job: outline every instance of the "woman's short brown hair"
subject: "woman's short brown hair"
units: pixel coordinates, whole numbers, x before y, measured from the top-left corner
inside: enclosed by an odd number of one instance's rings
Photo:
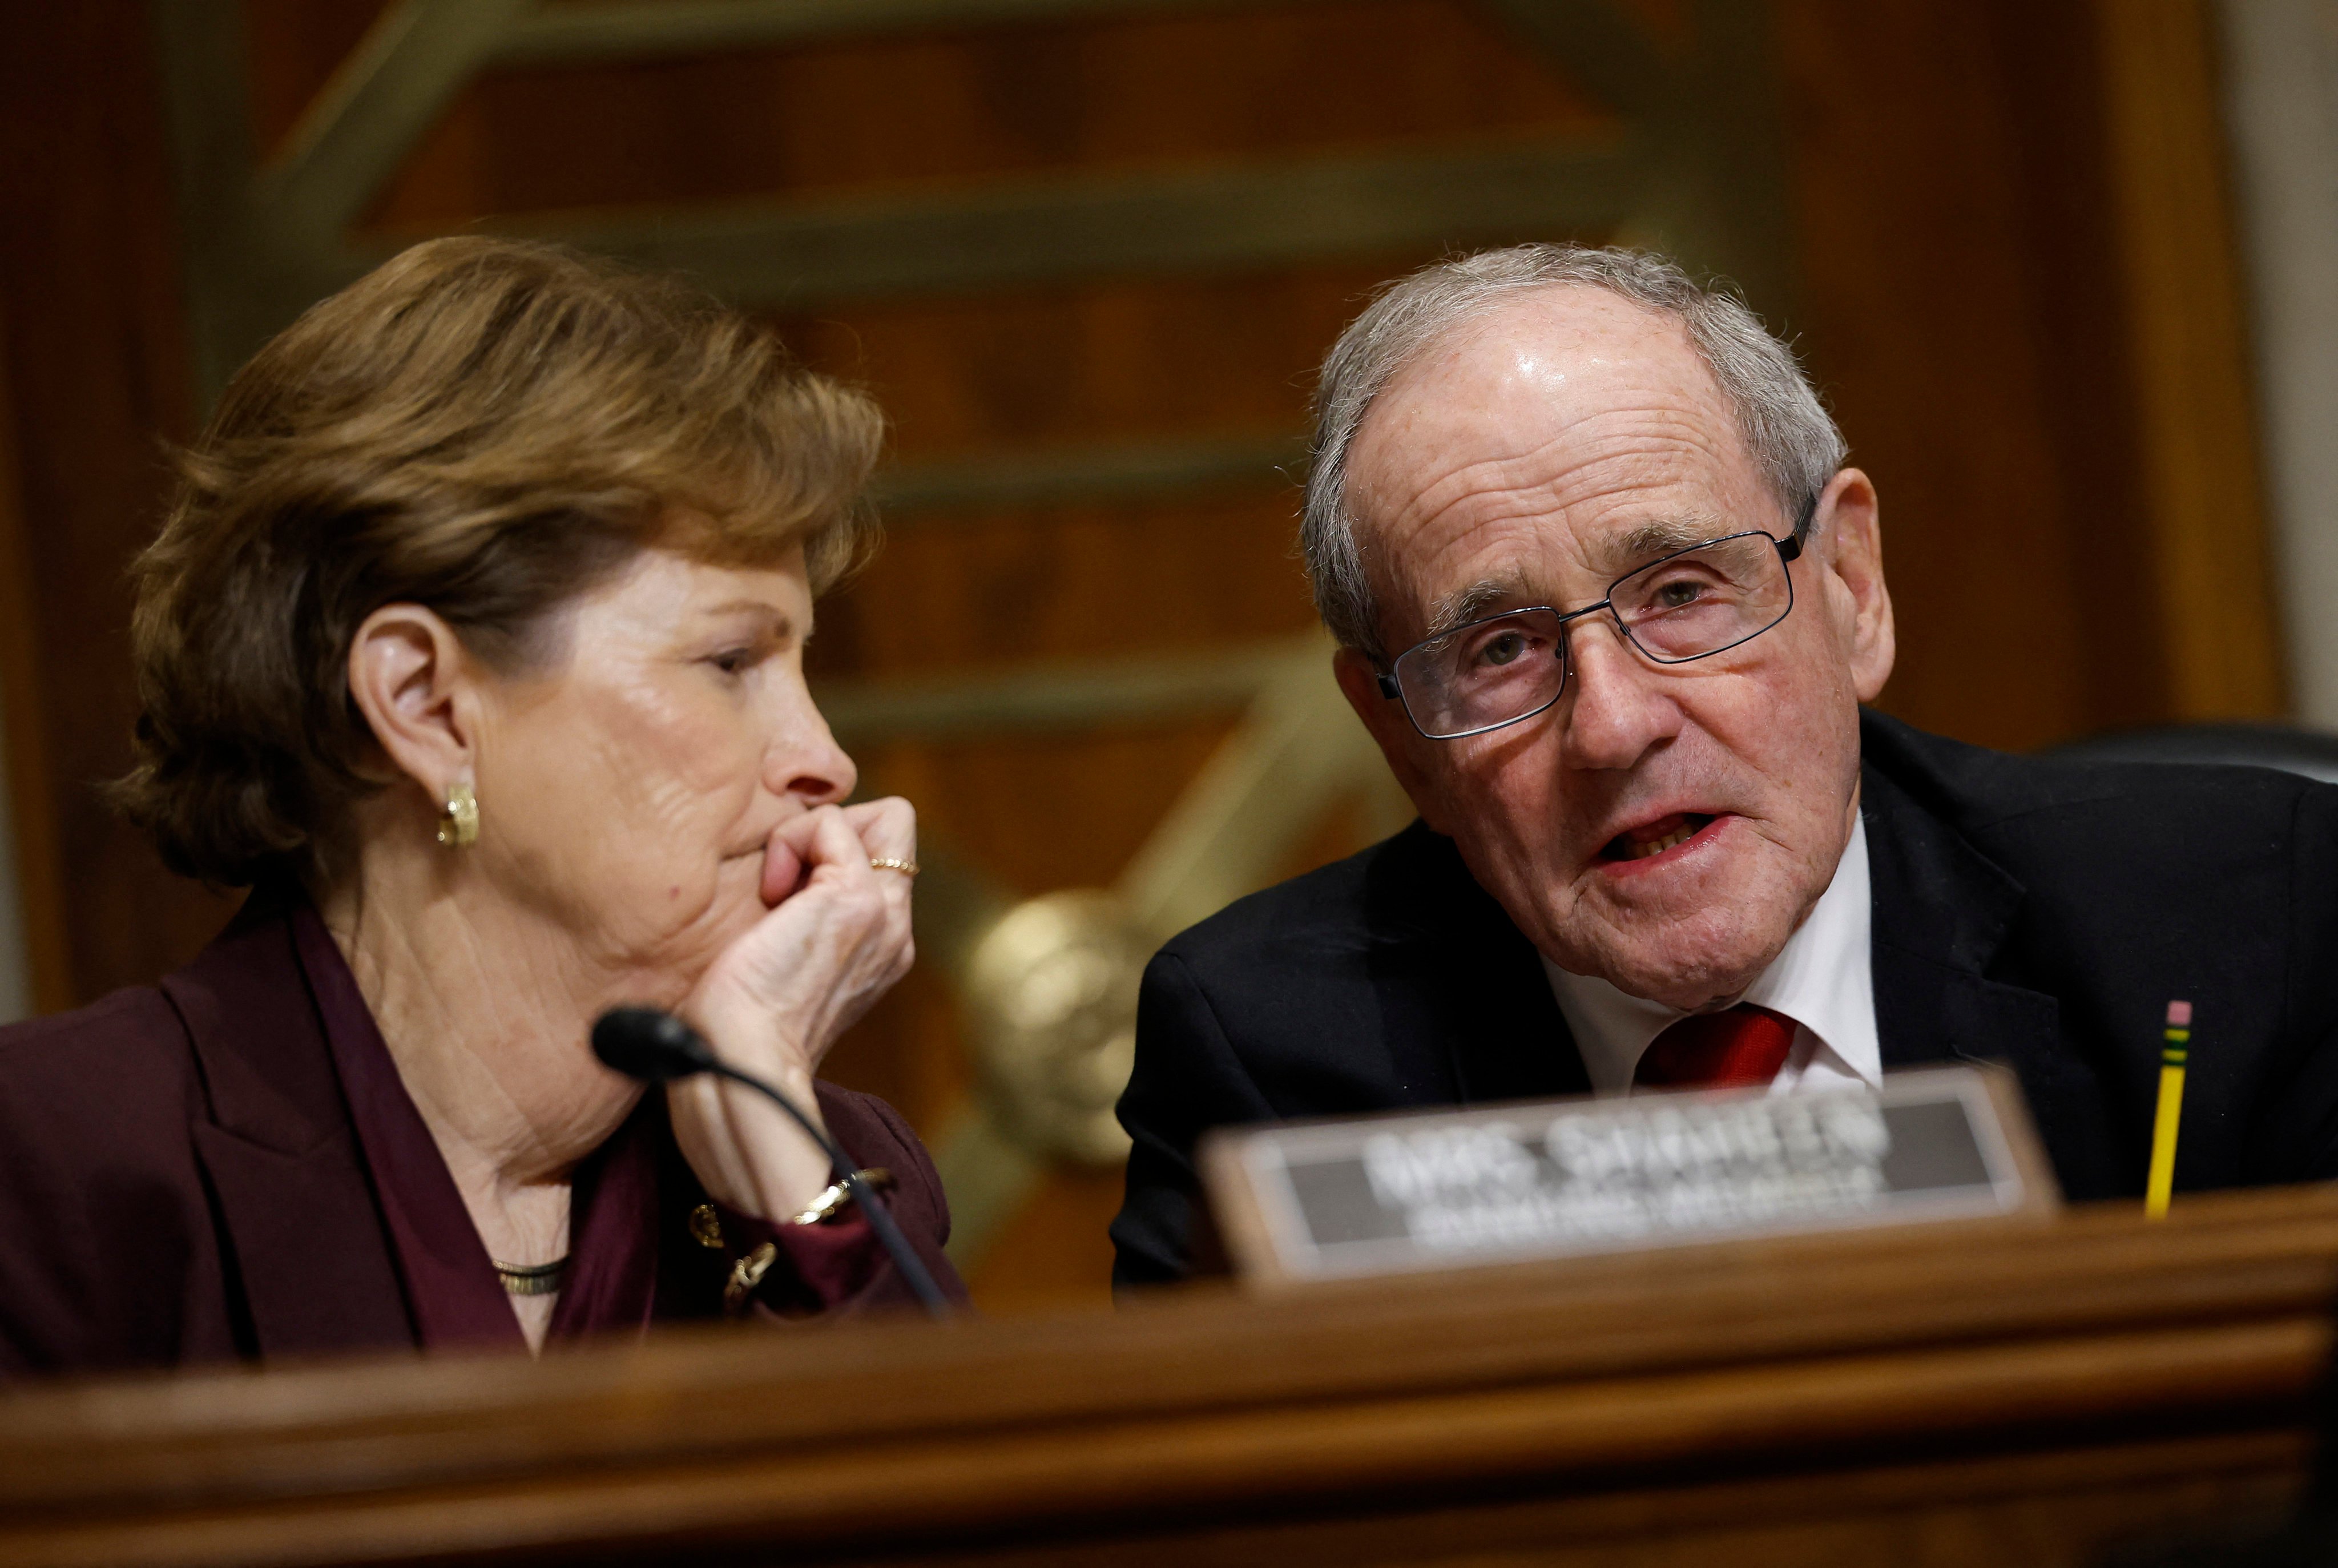
[[[761,564],[802,543],[816,591],[831,585],[864,554],[874,528],[860,496],[882,444],[882,417],[868,397],[797,365],[767,329],[684,285],[542,244],[466,236],[419,243],[307,312],[239,371],[201,436],[181,456],[181,486],[159,536],[136,564],[133,646],[141,701],[134,769],[114,795],[177,871],[221,884],[246,885],[276,869],[328,877],[338,870],[351,806],[373,788],[362,770],[372,734],[347,691],[346,661],[357,626],[383,603],[418,603],[439,613],[491,667],[512,668],[544,655],[546,619],[655,543],[727,564]]]

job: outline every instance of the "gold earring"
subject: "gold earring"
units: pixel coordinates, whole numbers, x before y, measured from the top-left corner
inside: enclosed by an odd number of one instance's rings
[[[454,848],[467,848],[476,841],[479,827],[479,810],[473,785],[462,780],[450,788],[437,836],[440,845]]]

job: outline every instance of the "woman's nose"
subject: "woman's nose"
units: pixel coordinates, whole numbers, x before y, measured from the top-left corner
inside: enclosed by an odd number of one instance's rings
[[[857,766],[837,742],[825,720],[805,692],[782,726],[767,760],[770,784],[775,792],[792,796],[810,806],[840,803],[850,797],[857,783]]]

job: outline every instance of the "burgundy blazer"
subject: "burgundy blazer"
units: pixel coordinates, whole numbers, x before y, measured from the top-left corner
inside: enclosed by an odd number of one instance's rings
[[[0,1376],[180,1366],[208,1361],[414,1348],[418,1340],[366,1161],[284,906],[255,896],[224,933],[190,965],[154,985],[122,990],[80,1011],[0,1029]],[[932,1272],[957,1294],[957,1279],[940,1249],[948,1235],[947,1206],[933,1164],[899,1113],[877,1099],[821,1083],[818,1100],[831,1132],[862,1165],[886,1165],[901,1179],[891,1210]],[[884,1266],[835,1310],[856,1311],[914,1300],[895,1270]],[[719,1289],[685,1302],[659,1296],[658,1317],[719,1314]]]

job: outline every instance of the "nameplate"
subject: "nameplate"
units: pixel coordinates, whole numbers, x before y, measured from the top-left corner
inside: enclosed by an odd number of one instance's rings
[[[1761,1090],[1642,1095],[1225,1130],[1204,1142],[1202,1164],[1232,1259],[1243,1277],[1262,1282],[1351,1278],[1848,1228],[2006,1215],[2058,1206],[2056,1185],[2009,1072],[1962,1066],[1889,1073],[1879,1091],[1858,1086],[1773,1095]]]

